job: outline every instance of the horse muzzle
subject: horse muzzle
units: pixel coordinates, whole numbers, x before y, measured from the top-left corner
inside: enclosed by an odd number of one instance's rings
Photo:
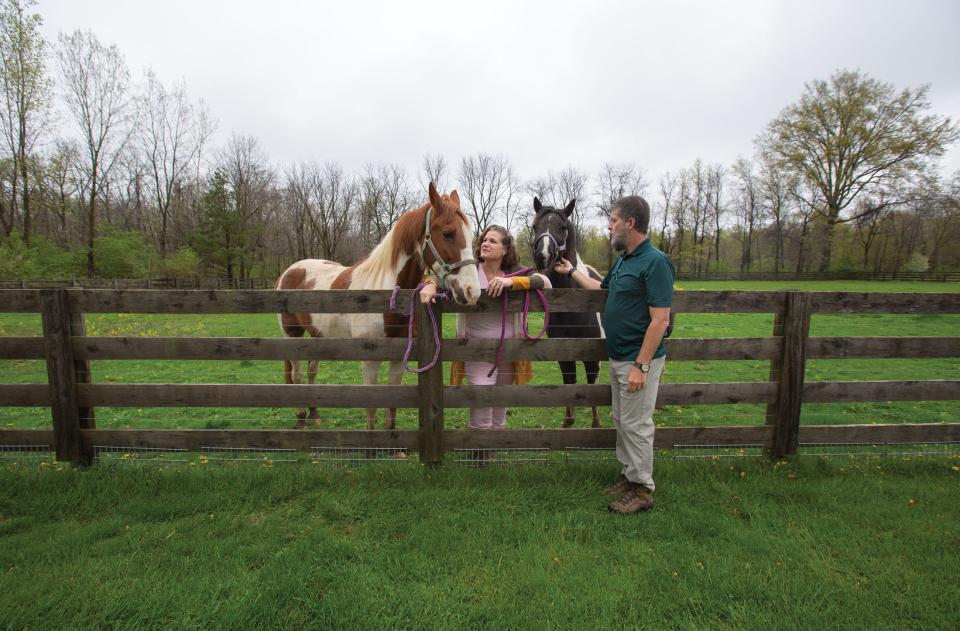
[[[450,296],[456,304],[472,306],[476,304],[481,294],[479,279],[475,265],[468,268],[462,268],[458,273],[447,278],[447,284]]]

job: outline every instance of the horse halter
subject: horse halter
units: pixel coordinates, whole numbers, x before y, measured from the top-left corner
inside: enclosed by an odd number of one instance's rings
[[[451,265],[445,261],[433,243],[430,231],[430,225],[432,209],[432,205],[428,205],[426,216],[424,241],[420,249],[420,256],[425,268],[428,267],[425,257],[425,252],[428,245],[441,269],[438,280],[441,288],[446,289],[446,278],[455,273],[462,267],[476,264],[476,259],[465,259]]]
[[[536,237],[533,244],[535,252],[538,244],[544,238],[548,238],[556,248],[558,255],[562,255],[566,250],[566,242],[560,243],[558,239],[548,230],[546,230]],[[559,211],[553,210],[547,212],[555,214],[561,217],[565,225],[567,220]],[[567,228],[567,234],[569,238],[569,228]]]

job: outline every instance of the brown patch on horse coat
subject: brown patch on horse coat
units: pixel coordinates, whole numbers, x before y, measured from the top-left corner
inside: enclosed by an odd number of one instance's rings
[[[415,258],[411,258],[401,270],[398,275],[397,280],[397,287],[413,289],[417,287],[422,279],[423,269]],[[389,338],[401,338],[407,335],[409,320],[407,316],[398,314],[391,314],[385,313],[383,316],[384,330],[385,336]],[[419,298],[415,295],[414,300]]]
[[[312,289],[316,282],[312,279],[308,281],[306,279],[307,270],[302,267],[296,267],[286,271],[280,278],[277,285],[276,289]]]
[[[354,267],[348,267],[341,272],[334,280],[331,285],[330,289],[349,289],[352,283],[352,275]]]

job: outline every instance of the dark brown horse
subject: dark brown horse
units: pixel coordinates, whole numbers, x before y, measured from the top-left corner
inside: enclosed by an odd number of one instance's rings
[[[360,290],[415,289],[428,268],[443,280],[453,300],[460,304],[475,304],[480,295],[480,285],[475,262],[472,258],[472,227],[461,208],[457,191],[440,195],[431,181],[428,203],[402,215],[383,239],[366,258],[349,267],[328,260],[309,259],[296,262],[281,274],[276,284],[276,289],[356,289]],[[307,333],[314,337],[366,338],[401,337],[407,333],[407,317],[390,314],[332,314],[284,313],[279,316],[282,330],[287,337],[300,337]],[[289,384],[303,383],[299,360],[284,360],[285,381]],[[380,361],[362,361],[362,371],[364,384],[377,384]],[[400,361],[390,361],[389,384],[398,385],[402,379],[403,369]],[[319,360],[309,360],[308,379],[311,384],[315,382]],[[387,410],[385,423],[386,429],[394,429],[396,408]],[[297,428],[304,427],[308,411],[300,407],[297,411]],[[375,409],[368,408],[366,412],[367,429],[374,429]],[[320,421],[316,408],[309,408],[309,415],[318,425]]]
[[[577,251],[577,234],[570,217],[575,207],[575,200],[571,200],[563,209],[543,205],[536,196],[534,202],[535,215],[533,225],[533,258],[536,270],[549,276],[553,288],[576,288],[576,283],[570,277],[553,272],[554,265],[561,258],[568,260],[579,270],[599,280],[600,276],[594,269],[584,263]],[[595,338],[604,337],[598,313],[560,313],[550,313],[547,331],[549,338]],[[558,361],[564,384],[575,384],[577,378],[575,361]],[[588,384],[595,384],[599,375],[600,361],[583,361]],[[574,407],[567,407],[563,427],[574,425],[576,412]],[[592,427],[600,427],[599,408],[592,406]]]

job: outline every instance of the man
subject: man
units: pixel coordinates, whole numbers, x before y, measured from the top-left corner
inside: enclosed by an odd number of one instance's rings
[[[626,514],[648,511],[653,505],[654,482],[653,477],[654,407],[666,354],[663,339],[668,327],[675,270],[667,256],[652,245],[647,236],[650,212],[648,203],[640,196],[628,196],[615,201],[611,209],[608,227],[613,248],[622,253],[601,282],[562,259],[555,267],[555,272],[568,274],[581,288],[609,290],[604,310],[604,316],[612,393],[612,415],[617,432],[616,454],[622,466],[620,477],[603,491],[608,496],[620,495],[608,507],[610,511]]]

